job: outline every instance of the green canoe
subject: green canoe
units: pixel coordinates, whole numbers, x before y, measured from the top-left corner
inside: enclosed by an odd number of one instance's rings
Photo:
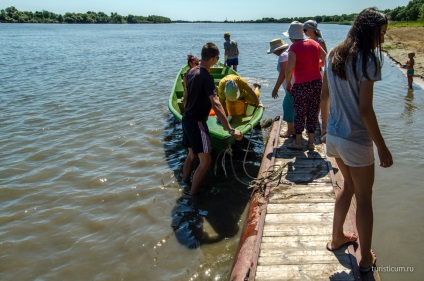
[[[217,123],[217,116],[209,116],[207,122],[207,123],[211,137],[212,147],[214,152],[219,152],[227,148],[235,142],[235,138],[228,133],[223,126]],[[183,86],[183,74],[188,70],[188,64],[179,71],[177,75],[169,97],[168,106],[173,115],[180,121],[182,120],[182,115],[184,110],[183,97],[184,93]],[[233,117],[230,123],[232,127],[241,131],[245,135],[259,123],[263,115],[263,107],[258,108],[248,105],[246,111],[246,115],[234,116]],[[231,68],[226,67],[221,63],[219,63],[210,69],[210,73],[214,78],[216,86],[222,78],[229,74],[239,75]]]

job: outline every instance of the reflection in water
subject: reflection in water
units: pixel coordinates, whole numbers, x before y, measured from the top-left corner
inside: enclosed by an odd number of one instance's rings
[[[414,103],[413,101],[414,99],[414,92],[412,89],[408,89],[407,93],[405,97],[405,106],[404,111],[402,115],[402,117],[408,118],[407,123],[409,125],[413,123],[414,122],[413,117],[412,119],[414,113],[417,108]]]
[[[220,42],[222,30],[228,27],[225,23],[209,24],[194,23],[169,25],[1,25],[0,34],[9,44],[2,44],[1,58],[9,63],[0,67],[2,90],[0,107],[1,149],[0,186],[0,249],[1,253],[0,280],[186,280],[198,273],[196,280],[227,280],[238,245],[238,235],[231,236],[244,222],[243,211],[249,200],[251,191],[235,181],[227,160],[227,179],[219,165],[216,177],[208,174],[209,185],[203,188],[197,208],[204,233],[216,238],[218,233],[232,237],[213,244],[203,244],[196,250],[188,249],[177,240],[171,224],[173,208],[179,209],[180,186],[178,182],[182,165],[187,153],[181,145],[181,125],[171,117],[167,108],[168,95],[178,70],[184,64],[187,53],[198,54],[205,41]],[[423,250],[420,233],[424,232],[422,205],[422,174],[424,154],[420,140],[424,138],[421,122],[424,118],[424,91],[417,84],[406,99],[405,75],[387,62],[383,66],[383,81],[376,83],[376,115],[381,120],[383,134],[396,159],[396,167],[389,172],[376,168],[375,203],[375,248],[382,264],[415,266],[417,273],[382,273],[384,280],[421,280],[423,275],[420,262]],[[282,114],[281,99],[273,100],[270,94],[277,78],[274,57],[263,55],[277,30],[287,30],[288,24],[235,24],[234,28],[243,44],[243,55],[247,58],[240,69],[242,76],[262,84],[262,97],[266,110],[263,116],[272,118]],[[256,131],[245,163],[250,175],[257,175],[266,138]],[[322,24],[328,48],[334,46],[346,36],[350,26]],[[246,182],[242,166],[247,139],[234,148],[234,161],[237,174]],[[174,46],[167,49],[167,56],[157,56],[157,46]],[[156,69],[151,67],[153,56]]]
[[[177,201],[176,205],[172,212],[172,226],[175,232],[176,238],[181,244],[193,249],[198,248],[203,241],[208,240],[206,239],[210,236],[204,232],[203,227],[203,218],[208,212],[200,210],[197,206],[196,198],[192,196],[183,194]],[[221,240],[220,238],[215,241]]]
[[[195,249],[204,244],[216,243],[228,238],[237,236],[243,223],[242,215],[249,202],[252,191],[236,180],[233,174],[233,169],[239,179],[245,182],[249,182],[249,178],[244,175],[243,164],[250,175],[257,175],[260,165],[260,158],[263,148],[262,131],[254,128],[249,150],[246,156],[249,135],[233,147],[233,167],[230,160],[225,162],[226,178],[221,162],[223,156],[212,153],[213,163],[219,162],[215,174],[212,166],[206,176],[205,183],[199,195],[194,196],[186,195],[183,191],[185,186],[182,180],[182,167],[188,151],[182,145],[182,131],[181,124],[170,114],[164,133],[164,148],[167,162],[178,182],[182,195],[177,200],[171,214],[172,218],[171,224],[178,242],[190,249]]]
[[[182,128],[181,124],[173,115],[169,114],[164,131],[163,145],[167,163],[169,167],[173,172],[179,183],[183,182],[182,181],[182,170],[181,168],[184,162],[187,155],[186,149],[182,145]]]
[[[250,199],[251,191],[239,186],[232,188],[223,184],[220,184],[215,187],[211,187],[208,192],[203,192],[195,196],[191,196],[183,194],[177,201],[172,211],[172,224],[177,240],[183,245],[189,248],[196,248],[204,244],[209,244],[218,242],[224,239],[236,236],[240,229],[239,223],[243,212]]]
[[[231,206],[225,206],[221,203],[217,204],[210,204],[209,198],[204,197],[192,196],[183,194],[178,200],[172,212],[172,225],[177,239],[181,244],[193,249],[198,247],[203,244],[209,244],[218,242],[226,238],[235,236],[238,233],[239,227],[236,220],[231,220],[231,214],[226,214],[225,210],[231,210]]]

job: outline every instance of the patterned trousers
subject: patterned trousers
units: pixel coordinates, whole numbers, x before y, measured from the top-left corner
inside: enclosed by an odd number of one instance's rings
[[[308,133],[314,133],[316,128],[320,104],[321,97],[322,83],[322,79],[318,79],[309,82],[299,83],[295,83],[292,88],[292,93],[294,100],[295,122],[295,128],[296,134],[301,134],[305,127],[305,120],[306,122],[306,128]]]

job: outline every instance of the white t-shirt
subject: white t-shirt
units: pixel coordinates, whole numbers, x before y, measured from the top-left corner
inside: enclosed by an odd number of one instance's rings
[[[289,49],[286,49],[285,51],[281,53],[278,59],[277,71],[280,72],[281,70],[280,63],[284,63],[284,62],[288,61],[288,53]],[[282,85],[284,90],[286,89],[286,82],[285,79]],[[294,77],[293,75],[291,80],[292,86],[294,83]]]
[[[376,81],[381,80],[381,71],[377,70],[371,59],[367,63],[367,71],[369,79],[365,77],[362,71],[362,59],[359,53],[355,70],[358,75],[358,79],[356,79],[353,71],[351,62],[347,63],[346,72],[347,80],[343,80],[334,74],[331,63],[331,59],[328,54],[325,64],[327,72],[327,76],[330,98],[330,113],[327,128],[327,132],[331,135],[339,136],[364,145],[372,145],[372,140],[361,118],[359,110],[359,93],[361,81],[369,80]]]

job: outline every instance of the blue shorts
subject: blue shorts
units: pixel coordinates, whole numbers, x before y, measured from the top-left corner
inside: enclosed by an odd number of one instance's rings
[[[408,69],[407,71],[407,75],[414,75],[414,69]]]
[[[183,146],[188,147],[186,148],[191,148],[194,154],[205,153],[211,153],[211,141],[208,128],[206,122],[207,121],[199,121],[182,118],[183,136]]]
[[[326,137],[326,142],[327,156],[331,157],[340,158],[347,166],[352,167],[365,167],[373,164],[375,160],[374,157],[373,145],[363,144],[357,143],[347,139],[333,135],[327,134]]]
[[[226,65],[229,66],[238,65],[238,58],[235,58],[231,59],[227,59]]]
[[[283,101],[283,120],[287,122],[294,122],[294,111],[293,96],[286,92]]]

